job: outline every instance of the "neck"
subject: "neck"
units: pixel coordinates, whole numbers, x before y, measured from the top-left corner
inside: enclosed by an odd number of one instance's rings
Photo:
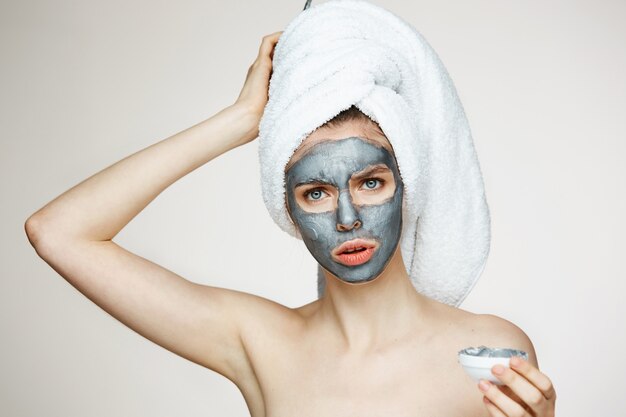
[[[332,331],[337,331],[346,343],[346,349],[352,351],[368,351],[408,336],[424,325],[427,307],[430,303],[429,299],[417,292],[412,284],[405,268],[399,245],[384,271],[372,281],[356,284],[344,282],[324,269],[326,285],[324,296],[320,299],[320,313],[325,320],[332,322]]]

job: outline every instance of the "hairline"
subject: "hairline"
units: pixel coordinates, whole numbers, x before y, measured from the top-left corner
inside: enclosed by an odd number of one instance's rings
[[[298,145],[285,165],[284,172],[288,171],[291,167],[309,152],[311,148],[319,144],[339,140],[346,139],[350,137],[357,137],[375,146],[386,150],[395,157],[395,154],[391,144],[385,135],[380,135],[381,139],[385,138],[384,141],[379,141],[366,135],[354,135],[343,138],[324,138],[315,140],[314,144],[308,145],[306,143],[306,138]],[[299,152],[298,158],[294,160],[294,156]]]

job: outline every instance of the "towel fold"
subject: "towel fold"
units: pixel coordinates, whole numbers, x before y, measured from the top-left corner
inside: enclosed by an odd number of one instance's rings
[[[474,286],[485,266],[490,246],[490,217],[480,168],[467,119],[450,76],[433,49],[416,29],[393,13],[366,0],[332,0],[307,8],[288,24],[275,47],[268,99],[259,127],[259,151],[263,200],[273,220],[286,232],[297,238],[297,231],[286,210],[284,169],[294,151],[309,134],[342,111],[354,105],[379,125],[392,145],[404,185],[403,227],[400,245],[406,269],[416,290],[424,295],[450,305],[459,306]],[[318,297],[323,295],[324,279],[318,266]]]

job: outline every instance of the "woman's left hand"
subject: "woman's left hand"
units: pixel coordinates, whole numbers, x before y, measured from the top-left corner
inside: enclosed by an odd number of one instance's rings
[[[478,385],[479,390],[484,394],[483,401],[491,416],[496,417],[554,417],[556,394],[550,379],[529,362],[519,357],[512,357],[510,361],[511,368],[500,365],[492,366],[492,372],[504,385],[498,386],[482,379]]]

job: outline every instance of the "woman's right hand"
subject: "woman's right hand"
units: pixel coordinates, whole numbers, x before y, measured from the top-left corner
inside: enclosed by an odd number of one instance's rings
[[[246,79],[238,98],[233,106],[244,108],[252,117],[246,118],[247,122],[251,124],[248,129],[251,133],[247,139],[251,141],[258,136],[258,126],[268,99],[269,81],[272,71],[272,61],[274,49],[283,30],[264,36],[259,49],[259,53],[256,59],[249,68]]]

